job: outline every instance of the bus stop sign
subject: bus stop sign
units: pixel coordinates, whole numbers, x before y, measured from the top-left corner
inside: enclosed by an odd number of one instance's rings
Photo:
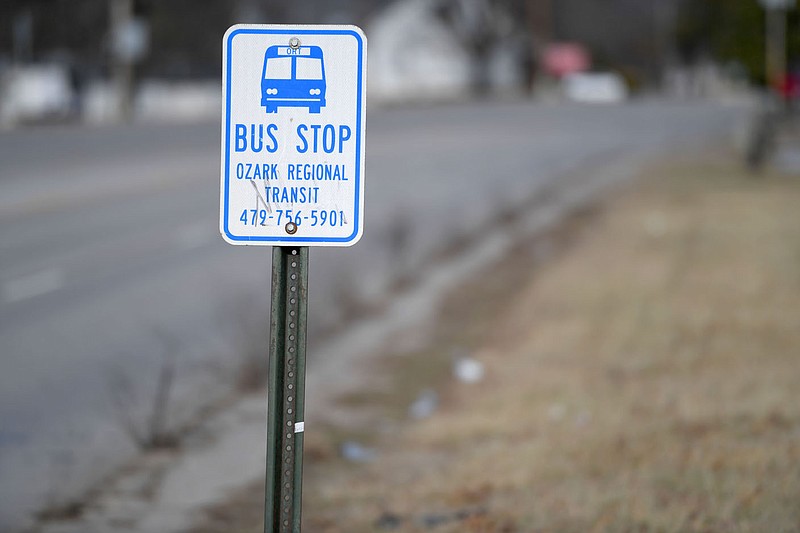
[[[366,37],[356,26],[235,25],[226,32],[223,42],[223,103],[220,205],[220,232],[228,243],[240,245],[298,246],[351,246],[359,240],[363,232],[366,53]]]

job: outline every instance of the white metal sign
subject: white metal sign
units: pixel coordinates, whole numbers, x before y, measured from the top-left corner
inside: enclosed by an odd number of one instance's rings
[[[239,245],[351,246],[359,240],[363,231],[366,58],[367,41],[362,31],[354,26],[235,25],[226,32],[223,43],[223,102],[220,212],[220,231],[227,242]]]

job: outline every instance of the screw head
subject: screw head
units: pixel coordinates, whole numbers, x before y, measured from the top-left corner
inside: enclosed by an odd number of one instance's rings
[[[296,224],[293,222],[288,222],[285,226],[285,231],[289,234],[291,235],[296,233],[298,228]]]
[[[293,49],[298,49],[300,46],[300,40],[296,37],[292,37],[289,41],[289,46]]]

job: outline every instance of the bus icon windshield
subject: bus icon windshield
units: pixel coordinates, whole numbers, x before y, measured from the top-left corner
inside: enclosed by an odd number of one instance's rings
[[[276,113],[279,107],[307,107],[310,113],[319,113],[321,108],[326,105],[326,83],[322,49],[317,46],[302,46],[294,48],[287,46],[270,46],[265,53],[261,84],[261,106],[265,107],[267,113]]]

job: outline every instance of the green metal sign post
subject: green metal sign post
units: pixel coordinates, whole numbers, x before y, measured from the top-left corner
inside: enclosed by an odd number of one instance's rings
[[[275,246],[273,250],[272,286],[270,332],[269,380],[266,460],[265,533],[299,533],[301,529],[302,483],[306,341],[306,325],[308,294],[308,262],[309,252],[307,247],[283,247]]]

